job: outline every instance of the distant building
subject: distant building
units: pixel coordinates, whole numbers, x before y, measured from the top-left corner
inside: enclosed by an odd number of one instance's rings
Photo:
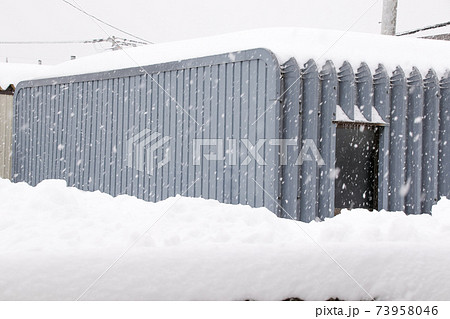
[[[15,90],[15,88],[14,84],[10,84],[5,88],[4,88],[0,86],[0,94],[13,95]]]
[[[11,84],[5,88],[0,86],[0,178],[4,178],[9,179],[11,176],[11,159],[12,131],[13,103],[13,97],[15,86]]]
[[[11,179],[11,155],[12,135],[13,103],[13,96],[16,88],[16,84],[22,80],[38,77],[43,71],[48,69],[50,66],[45,66],[33,64],[11,63],[0,63],[0,178]]]

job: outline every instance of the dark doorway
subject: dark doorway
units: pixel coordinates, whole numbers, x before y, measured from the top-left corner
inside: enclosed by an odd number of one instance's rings
[[[377,209],[377,179],[378,157],[378,138],[379,134],[377,126],[348,123],[339,123],[336,132],[336,167],[338,174],[335,185],[335,208],[339,210],[343,208],[356,208]]]

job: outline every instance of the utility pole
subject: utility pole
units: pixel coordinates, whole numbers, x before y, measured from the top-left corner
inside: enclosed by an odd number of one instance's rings
[[[398,0],[383,0],[382,22],[381,29],[381,33],[385,35],[395,35],[396,33],[396,24],[397,8]]]

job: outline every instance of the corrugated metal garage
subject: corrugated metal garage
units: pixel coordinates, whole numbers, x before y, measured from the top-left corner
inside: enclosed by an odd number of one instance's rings
[[[177,194],[216,199],[222,202],[266,207],[280,216],[304,221],[334,216],[335,209],[361,207],[378,209],[403,210],[409,213],[429,212],[439,196],[449,196],[450,151],[449,134],[450,82],[448,74],[439,80],[432,69],[424,79],[416,68],[407,76],[399,66],[390,77],[382,65],[373,74],[364,62],[355,70],[347,61],[337,71],[330,60],[320,69],[312,59],[300,67],[294,58],[281,65],[268,49],[255,49],[181,61],[112,71],[22,82],[18,85],[15,96],[13,170],[13,181],[25,181],[33,185],[44,179],[53,178],[64,179],[71,186],[86,190],[100,190],[114,195],[127,194],[151,201],[158,201]]]

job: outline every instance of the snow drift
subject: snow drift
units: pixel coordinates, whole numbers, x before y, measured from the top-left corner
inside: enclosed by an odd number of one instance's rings
[[[284,27],[250,30],[208,37],[150,45],[98,54],[62,63],[57,66],[46,75],[57,76],[86,73],[149,65],[200,57],[258,48],[270,49],[276,56],[280,64],[285,63],[290,57],[295,57],[300,65],[313,58],[319,65],[323,65],[326,60],[332,60],[337,68],[346,60],[356,68],[362,62],[366,62],[374,72],[379,63],[383,63],[388,71],[393,71],[399,64],[408,74],[414,65],[425,75],[429,68],[434,68],[440,77],[449,67],[450,42],[446,41],[431,40],[332,30],[304,28],[288,28]]]
[[[106,71],[156,64],[251,49],[262,48],[271,50],[282,64],[294,56],[300,64],[306,63],[310,59],[314,59],[319,65],[323,65],[326,60],[332,60],[337,68],[346,60],[356,69],[361,62],[366,62],[373,71],[377,68],[378,63],[383,63],[388,72],[392,72],[399,64],[408,74],[414,65],[425,75],[429,68],[434,68],[440,78],[450,66],[449,62],[450,42],[444,41],[390,36],[333,30],[285,27],[252,30],[194,39],[155,44],[115,51],[101,53],[69,61],[56,65],[43,68],[29,65],[27,72],[23,71],[23,66],[17,65],[17,74],[13,74],[7,79],[10,67],[4,64],[0,64],[0,83],[8,83],[16,84],[22,80],[63,76]]]
[[[92,300],[281,300],[294,297],[306,300],[326,300],[330,298],[345,300],[450,300],[450,270],[450,200],[443,199],[434,207],[432,215],[407,216],[403,213],[383,212],[371,212],[359,209],[344,212],[335,218],[320,222],[303,223],[279,218],[264,208],[251,208],[247,206],[221,204],[216,201],[196,198],[174,197],[158,203],[150,203],[123,195],[114,198],[101,192],[88,192],[66,187],[65,181],[49,180],[32,187],[24,183],[14,184],[6,180],[0,180],[0,300],[7,300]]]

